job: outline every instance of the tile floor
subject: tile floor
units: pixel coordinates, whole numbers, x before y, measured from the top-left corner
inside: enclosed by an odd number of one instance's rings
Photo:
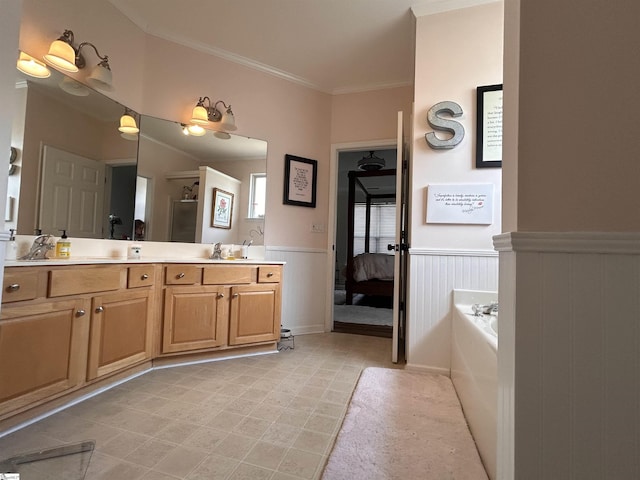
[[[0,439],[0,458],[6,458],[16,454],[83,440],[96,440],[96,445],[85,479],[202,480],[231,479],[274,480],[319,478],[340,426],[353,390],[362,369],[368,366],[396,367],[390,361],[391,339],[334,333],[299,336],[295,337],[295,349],[272,354],[156,370],[139,377]]]

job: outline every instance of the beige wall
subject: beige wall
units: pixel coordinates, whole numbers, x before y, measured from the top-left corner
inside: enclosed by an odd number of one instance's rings
[[[395,139],[397,127],[397,112],[402,110],[405,114],[405,125],[409,127],[409,119],[412,108],[413,90],[412,86],[403,87],[357,93],[336,95],[332,97],[331,128],[331,143],[334,144],[363,141],[375,139]]]
[[[638,81],[640,77],[640,57],[630,52],[640,39],[638,24],[640,5],[632,0],[623,0],[611,4],[591,0],[581,3],[578,11],[572,3],[543,0],[539,2],[521,2],[520,45],[520,63],[509,65],[514,69],[519,68],[518,202],[518,231],[640,231],[640,215],[630,213],[640,211],[640,168],[638,162],[640,138],[637,133],[637,113],[640,108]]]
[[[476,86],[502,83],[502,31],[503,27],[502,2],[498,2],[480,6],[417,18],[415,80],[415,111],[413,122],[411,202],[412,206],[411,225],[411,247],[441,249],[477,249],[492,250],[492,236],[501,232],[501,170],[496,168],[475,169],[476,101]],[[426,186],[433,183],[494,183],[494,221],[492,225],[450,225],[426,224]],[[464,114],[456,118],[465,128],[465,138],[456,148],[445,150],[433,150],[427,144],[423,135],[432,130],[426,122],[427,112],[432,106],[441,101],[454,101],[462,107]]]

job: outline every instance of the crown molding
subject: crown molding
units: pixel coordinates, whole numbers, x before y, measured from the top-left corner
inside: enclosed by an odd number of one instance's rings
[[[413,80],[359,86],[347,86],[328,89],[305,78],[237,54],[180,36],[170,34],[162,30],[153,28],[140,16],[122,0],[109,0],[111,4],[146,34],[184,46],[191,49],[229,61],[314,90],[333,95],[355,93],[412,86]]]

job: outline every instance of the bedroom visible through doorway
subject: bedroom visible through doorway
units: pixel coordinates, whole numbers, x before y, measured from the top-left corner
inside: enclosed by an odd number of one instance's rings
[[[393,320],[393,252],[388,250],[388,245],[394,244],[396,220],[395,200],[396,194],[396,148],[339,152],[336,209],[336,241],[334,281],[333,331],[339,332],[391,337]],[[362,163],[371,163],[380,168],[362,168]]]

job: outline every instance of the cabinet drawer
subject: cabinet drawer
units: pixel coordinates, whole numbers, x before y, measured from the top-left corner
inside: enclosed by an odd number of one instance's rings
[[[43,280],[43,287],[39,292],[39,278],[43,278],[35,271],[22,271],[10,272],[6,271],[4,277],[4,289],[2,293],[2,303],[14,302],[17,301],[30,300],[38,297],[40,292],[44,295],[46,288],[46,276]]]
[[[115,290],[121,288],[121,275],[123,268],[119,266],[101,267],[69,268],[49,271],[49,297],[55,297]]]
[[[165,284],[195,284],[201,282],[202,272],[202,268],[198,266],[188,265],[170,265],[166,267],[165,276]]]
[[[256,281],[256,270],[255,266],[249,265],[214,265],[216,266],[205,267],[203,274],[203,284],[244,284],[251,283]]]
[[[128,267],[128,277],[127,282],[128,288],[132,288],[148,286],[152,286],[154,283],[154,269],[152,265],[139,265],[139,266]]]
[[[270,266],[262,266],[258,267],[258,283],[279,283],[281,280],[281,266],[274,265]]]

